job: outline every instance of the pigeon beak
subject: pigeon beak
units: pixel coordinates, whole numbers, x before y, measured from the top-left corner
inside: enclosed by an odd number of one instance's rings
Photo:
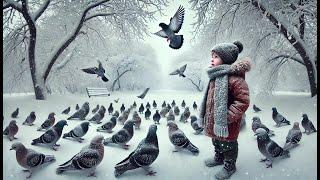
[[[10,148],[10,150],[13,150],[13,148]]]

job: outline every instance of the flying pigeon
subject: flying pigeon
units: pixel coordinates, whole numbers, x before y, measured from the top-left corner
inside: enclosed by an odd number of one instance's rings
[[[125,144],[130,141],[134,134],[133,125],[134,125],[134,121],[130,120],[125,123],[124,127],[117,132],[111,137],[104,139],[103,144],[105,145],[109,145],[107,144],[112,143],[119,144],[122,148],[127,149],[128,149],[129,145]]]
[[[70,112],[71,108],[69,107],[67,108],[64,110],[63,110],[61,114],[68,114]]]
[[[92,113],[96,113],[99,109],[100,108],[99,103],[92,111]]]
[[[203,130],[204,128],[199,126],[198,122],[197,121],[198,118],[194,115],[193,115],[191,116],[190,117],[191,121],[191,125],[192,127],[195,131],[194,135],[195,134],[196,135],[200,134]]]
[[[38,138],[33,140],[32,141],[31,145],[35,145],[39,143],[42,144],[44,144],[51,147],[52,149],[56,151],[57,150],[57,146],[61,146],[55,143],[60,139],[60,138],[62,134],[63,127],[66,125],[68,125],[66,120],[61,120],[58,122],[52,127],[43,134]]]
[[[55,116],[54,118],[55,113],[53,112],[49,114],[48,117],[41,125],[37,130],[38,131],[42,130],[43,129],[47,130],[53,126],[55,122]]]
[[[144,98],[149,90],[151,88],[146,88],[142,94],[136,97],[143,99],[144,99]]]
[[[157,172],[151,170],[149,166],[156,160],[159,154],[159,150],[157,134],[156,133],[157,129],[157,125],[150,125],[149,128],[147,136],[140,142],[135,150],[126,158],[120,162],[116,164],[114,173],[115,177],[117,177],[129,170],[131,170],[136,169],[141,167],[147,171],[147,175],[153,175]]]
[[[35,113],[33,110],[23,123],[23,125],[27,125],[31,126],[35,124],[32,123],[35,121],[36,117]]]
[[[186,107],[184,112],[181,114],[180,118],[180,122],[184,122],[185,123],[189,121],[187,121],[190,116],[190,114],[189,107]]]
[[[259,117],[256,116],[252,118],[252,126],[251,126],[254,133],[256,133],[256,130],[260,128],[264,129],[268,134],[269,137],[273,136],[274,134],[275,136],[274,131],[271,130],[264,125],[261,121]]]
[[[155,124],[160,124],[159,121],[161,119],[161,115],[159,113],[157,109],[156,112],[153,116],[153,120]]]
[[[289,125],[290,125],[290,122],[279,113],[278,113],[276,108],[274,106],[272,109],[273,113],[272,111],[272,117],[275,122],[276,122],[276,126],[278,127],[284,124]]]
[[[105,77],[104,72],[105,74],[105,70],[102,65],[102,64],[98,59],[98,65],[99,63],[98,67],[94,67],[83,69],[81,70],[89,74],[97,74],[97,77],[101,77],[104,82],[106,82],[109,80]]]
[[[102,143],[103,139],[103,136],[99,135],[97,135],[91,140],[90,144],[82,148],[80,152],[73,156],[71,159],[66,162],[62,164],[56,169],[56,173],[59,174],[63,173],[65,171],[70,171],[81,170],[88,171],[89,173],[88,177],[91,176],[95,176],[95,171],[96,167],[100,164],[104,156],[104,147]]]
[[[286,142],[283,148],[283,149],[287,150],[297,146],[299,141],[301,140],[302,134],[302,133],[299,127],[299,122],[295,122],[292,129],[290,129],[288,133],[286,138]]]
[[[262,110],[254,104],[253,107],[254,112],[258,112]]]
[[[183,74],[186,68],[187,64],[186,64],[184,65],[178,69],[177,69],[169,74],[170,75],[179,75],[180,78],[180,76],[183,77],[187,77]]]
[[[178,106],[174,106],[174,113],[177,117],[180,113],[180,111]]]
[[[304,134],[305,132],[308,136],[310,133],[316,132],[317,132],[317,131],[314,126],[313,124],[308,118],[307,114],[303,114],[302,116],[303,118],[301,122],[303,128],[305,129]]]
[[[151,113],[150,109],[148,107],[147,110],[145,112],[145,117],[146,121],[148,119],[150,119]]]
[[[114,132],[111,130],[116,126],[116,122],[117,118],[118,117],[112,116],[111,119],[104,124],[100,127],[97,128],[97,131],[107,131],[105,132],[110,133]]]
[[[141,121],[141,119],[138,113],[137,112],[136,110],[133,115],[133,119],[135,127],[135,129],[140,129]]]
[[[17,108],[11,115],[12,118],[17,118],[19,113],[19,108]]]
[[[14,143],[13,143],[10,149],[11,150],[15,150],[16,152],[16,159],[19,165],[26,169],[27,170],[22,170],[30,173],[29,174],[26,178],[30,178],[32,176],[32,172],[33,170],[41,167],[41,165],[49,162],[53,162],[55,161],[55,157],[52,155],[47,155],[43,154],[31,149],[26,148],[22,143],[18,142]]]
[[[125,109],[125,107],[123,103],[120,108],[120,111],[122,114]]]
[[[115,99],[114,102],[117,103],[119,102],[119,98],[117,99]]]
[[[73,114],[73,115],[66,119],[68,120],[73,119],[77,119],[84,120],[85,118],[88,114],[90,110],[89,105],[89,103],[87,102],[85,102],[80,109]]]
[[[11,142],[13,139],[17,139],[18,138],[14,137],[17,133],[19,129],[17,125],[15,120],[11,120],[9,124],[5,129],[3,132],[3,135],[9,136],[8,137]]]
[[[81,143],[84,139],[82,138],[88,131],[90,124],[89,126],[89,122],[82,122],[82,123],[78,125],[69,132],[64,134],[63,137],[64,138],[70,137],[75,139],[79,142]]]
[[[159,25],[162,29],[154,34],[164,38],[167,38],[167,41],[169,41],[169,47],[174,48],[172,49],[177,49],[181,48],[184,38],[183,40],[183,35],[176,35],[176,33],[178,33],[182,26],[184,19],[185,9],[181,6],[180,5],[178,9],[176,12],[173,17],[170,18],[170,22],[169,25],[168,25],[164,23],[160,23]]]

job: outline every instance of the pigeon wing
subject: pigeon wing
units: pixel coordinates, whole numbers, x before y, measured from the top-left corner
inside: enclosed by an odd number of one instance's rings
[[[185,10],[183,10],[185,9],[181,6],[180,5],[178,9],[172,18],[170,20],[169,27],[174,33],[178,33],[182,26],[184,19]]]
[[[169,74],[170,75],[178,75],[180,72],[180,70],[178,69],[174,71]]]
[[[105,69],[103,68],[102,64],[98,59],[99,67],[98,65],[99,69],[100,70],[104,73],[105,73]]]
[[[179,69],[182,74],[183,74],[186,68],[187,64],[183,65],[185,66],[180,67],[180,69]]]
[[[166,31],[161,30],[155,33],[154,34],[161,37],[166,38],[168,38],[168,35],[164,32]]]
[[[95,67],[91,68],[86,68],[81,70],[89,74],[96,74],[97,68]]]

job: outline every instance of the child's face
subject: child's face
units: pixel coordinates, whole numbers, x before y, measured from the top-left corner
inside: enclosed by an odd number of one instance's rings
[[[223,64],[223,62],[219,56],[214,52],[212,52],[211,66],[213,67]]]

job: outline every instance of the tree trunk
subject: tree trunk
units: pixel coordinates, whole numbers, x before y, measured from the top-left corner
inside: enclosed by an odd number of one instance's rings
[[[113,82],[112,85],[111,91],[115,91],[114,90],[116,83],[120,78],[121,77],[126,73],[130,71],[132,71],[132,69],[128,69],[126,70],[119,75],[118,76]]]

